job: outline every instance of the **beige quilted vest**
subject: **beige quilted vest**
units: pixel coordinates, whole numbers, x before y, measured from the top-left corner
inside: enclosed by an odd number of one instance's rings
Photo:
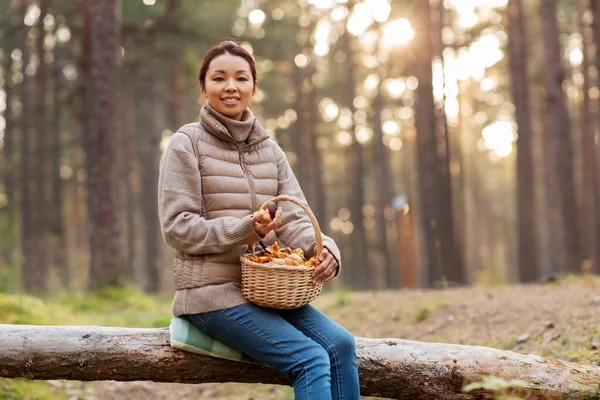
[[[226,133],[219,130],[220,124],[211,125],[209,118],[205,116],[202,123],[194,123],[186,125],[179,130],[188,136],[192,142],[197,159],[202,183],[202,195],[203,199],[202,212],[204,218],[211,219],[226,216],[241,218],[250,214],[266,201],[277,195],[278,183],[278,169],[273,146],[277,146],[256,122],[248,138],[248,143],[243,150],[239,149],[237,143]],[[239,257],[246,251],[247,246],[240,246],[232,250],[221,254],[191,255],[176,250],[175,261],[175,284],[177,289],[184,289],[241,280]],[[272,243],[274,237],[264,239]]]

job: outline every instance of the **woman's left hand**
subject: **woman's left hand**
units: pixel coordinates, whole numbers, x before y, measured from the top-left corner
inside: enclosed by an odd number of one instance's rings
[[[317,265],[312,275],[314,283],[322,282],[326,282],[332,280],[336,275],[338,268],[338,263],[333,255],[329,252],[327,248],[323,248],[322,252],[317,262]]]

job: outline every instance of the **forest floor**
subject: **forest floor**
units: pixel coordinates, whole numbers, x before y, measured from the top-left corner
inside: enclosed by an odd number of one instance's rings
[[[324,293],[314,302],[315,306],[340,323],[357,336],[377,338],[397,338],[413,340],[488,346],[584,364],[600,365],[600,278],[595,277],[565,279],[547,284],[460,288],[437,290],[348,292],[342,291]],[[95,382],[87,383],[59,381],[37,383],[54,399],[82,400],[161,399],[279,399],[293,399],[291,388],[272,385],[250,384],[173,384],[142,382],[123,383],[115,382]],[[0,380],[0,399],[35,398],[27,397],[29,381]],[[148,326],[160,326],[164,319],[156,318]],[[0,297],[0,323],[8,318],[2,312],[2,303]],[[162,310],[168,310],[168,301],[162,299]],[[101,320],[98,324],[107,325],[112,321]],[[14,387],[20,381],[21,388]],[[9,386],[14,396],[10,397]]]

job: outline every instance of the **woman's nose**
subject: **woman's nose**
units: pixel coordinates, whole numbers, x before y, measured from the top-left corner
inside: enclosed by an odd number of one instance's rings
[[[235,81],[234,79],[231,79],[227,80],[226,88],[224,89],[229,90],[236,90]]]

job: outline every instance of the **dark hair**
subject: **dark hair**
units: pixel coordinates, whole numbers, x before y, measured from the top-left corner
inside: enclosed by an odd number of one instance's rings
[[[256,66],[254,58],[244,47],[231,40],[226,40],[212,46],[205,55],[201,63],[198,76],[198,80],[201,91],[205,85],[205,78],[210,64],[214,58],[224,54],[229,54],[240,57],[246,60],[249,64],[253,79],[253,86],[255,86],[257,79]]]

